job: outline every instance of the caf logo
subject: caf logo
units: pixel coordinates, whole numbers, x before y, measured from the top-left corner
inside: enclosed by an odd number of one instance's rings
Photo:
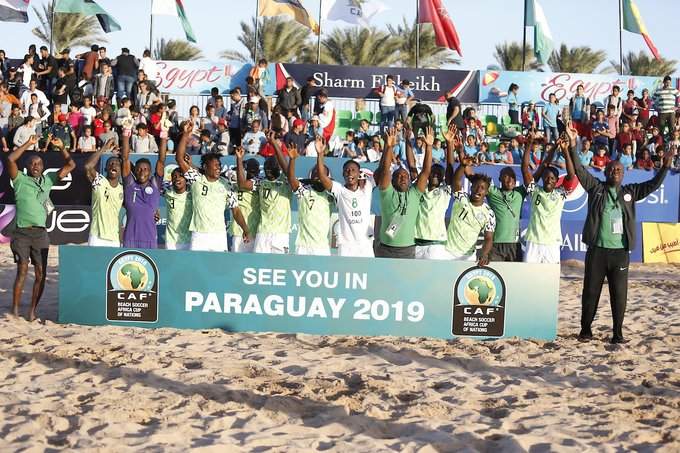
[[[159,275],[157,265],[150,257],[140,251],[126,251],[117,255],[110,263],[107,270],[107,292],[106,296],[107,306],[107,320],[112,321],[145,322],[158,322],[158,295]]]
[[[456,281],[453,292],[454,296],[452,327],[452,333],[457,336],[498,337],[503,336],[504,332],[505,306],[505,284],[500,274],[492,268],[475,266],[464,271]]]

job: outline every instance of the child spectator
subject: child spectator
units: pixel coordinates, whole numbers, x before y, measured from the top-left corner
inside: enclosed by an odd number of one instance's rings
[[[92,127],[88,125],[83,128],[83,135],[78,139],[76,152],[96,152],[96,140],[92,133]]]
[[[654,161],[651,158],[651,154],[647,149],[643,149],[640,158],[637,159],[635,166],[637,169],[648,170],[648,171],[654,169],[655,165]]]
[[[603,110],[598,110],[596,118],[591,124],[591,130],[592,138],[594,145],[598,151],[599,155],[599,149],[603,146],[609,149],[609,141],[610,137],[609,132],[609,124],[606,120]]]
[[[476,156],[479,150],[479,149],[476,144],[476,140],[474,136],[469,134],[466,138],[466,142],[464,148],[465,154],[470,157],[472,157],[476,162]]]
[[[132,137],[132,151],[135,153],[144,153],[142,154],[157,153],[158,149],[156,142],[152,136],[148,132],[148,127],[144,124],[138,124],[136,127],[137,134]]]
[[[243,146],[246,154],[255,155],[259,153],[260,149],[266,142],[266,137],[264,133],[260,129],[260,125],[261,125],[259,120],[254,120],[251,125],[252,129],[245,134],[242,141]]]
[[[610,161],[608,154],[608,148],[604,145],[600,145],[597,149],[597,155],[593,156],[591,163],[592,168],[602,171],[606,168]]]
[[[632,144],[626,144],[623,148],[623,153],[617,157],[619,161],[623,166],[625,170],[633,169],[634,158],[632,154]]]
[[[92,125],[92,123],[97,114],[96,109],[92,105],[92,101],[90,97],[84,97],[84,105],[80,109],[82,116],[82,125],[85,126]]]
[[[578,155],[579,160],[581,164],[585,167],[590,167],[593,156],[594,155],[591,149],[591,141],[588,139],[583,139]]]

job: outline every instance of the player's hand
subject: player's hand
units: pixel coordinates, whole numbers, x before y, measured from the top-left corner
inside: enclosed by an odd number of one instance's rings
[[[188,120],[183,122],[180,126],[180,130],[181,129],[183,135],[187,136],[191,134],[193,130],[193,125],[190,120],[189,122]]]
[[[396,144],[396,130],[393,128],[387,128],[384,135],[385,146],[386,148],[388,147],[393,148]]]
[[[36,144],[38,143],[38,139],[36,135],[31,135],[28,139],[27,141],[31,146]]]
[[[488,265],[490,261],[488,255],[482,255],[479,259],[477,264],[480,266],[486,266]]]
[[[161,217],[160,216],[160,211],[158,210],[156,210],[154,214],[154,219],[157,224],[159,222]]]
[[[288,156],[292,159],[296,159],[299,157],[299,153],[296,144],[291,142],[287,147],[288,151]]]
[[[278,141],[278,140],[276,137],[276,133],[272,130],[270,130],[267,134],[267,140],[272,146],[276,146]]]
[[[105,149],[109,150],[114,148],[115,146],[115,140],[114,138],[110,138],[104,145],[104,149]]]
[[[426,129],[425,134],[425,143],[429,146],[431,147],[433,145],[435,137],[434,130],[429,125]]]
[[[462,158],[460,162],[461,164],[462,165],[466,167],[471,166],[475,163],[474,162],[473,158],[469,156],[466,156]]]
[[[245,244],[250,243],[251,241],[250,235],[248,231],[243,231],[242,235],[242,239]]]
[[[447,142],[452,142],[458,135],[457,126],[456,128],[455,124],[450,124],[444,136]]]
[[[243,159],[243,158],[245,154],[244,148],[240,146],[236,146],[238,147],[235,147],[234,151],[237,159]]]
[[[325,140],[322,136],[316,136],[315,141],[315,147],[318,155],[324,155],[325,153],[325,149],[326,145]]]

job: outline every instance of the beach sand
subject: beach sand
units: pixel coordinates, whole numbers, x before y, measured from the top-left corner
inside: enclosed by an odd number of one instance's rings
[[[417,452],[454,451],[680,451],[680,267],[663,265],[632,265],[626,335],[632,342],[623,346],[610,346],[610,311],[606,288],[594,329],[596,340],[585,345],[578,342],[582,264],[566,262],[562,269],[559,336],[554,342],[508,339],[492,341],[317,336],[285,334],[226,333],[220,330],[193,331],[57,325],[57,248],[52,248],[46,291],[38,314],[43,321],[33,323],[8,317],[15,268],[7,245],[0,249],[0,450],[5,451],[37,451],[80,448],[102,451],[184,451],[191,447],[205,451],[394,451]],[[28,309],[28,295],[26,289],[22,313]]]

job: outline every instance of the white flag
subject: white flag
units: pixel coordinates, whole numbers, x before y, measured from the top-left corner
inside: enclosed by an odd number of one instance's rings
[[[152,15],[157,15],[178,16],[177,9],[176,0],[153,0],[152,5]]]
[[[335,21],[343,21],[350,24],[368,26],[371,19],[376,15],[388,9],[387,6],[378,0],[325,0],[322,4],[322,15],[326,20]]]

